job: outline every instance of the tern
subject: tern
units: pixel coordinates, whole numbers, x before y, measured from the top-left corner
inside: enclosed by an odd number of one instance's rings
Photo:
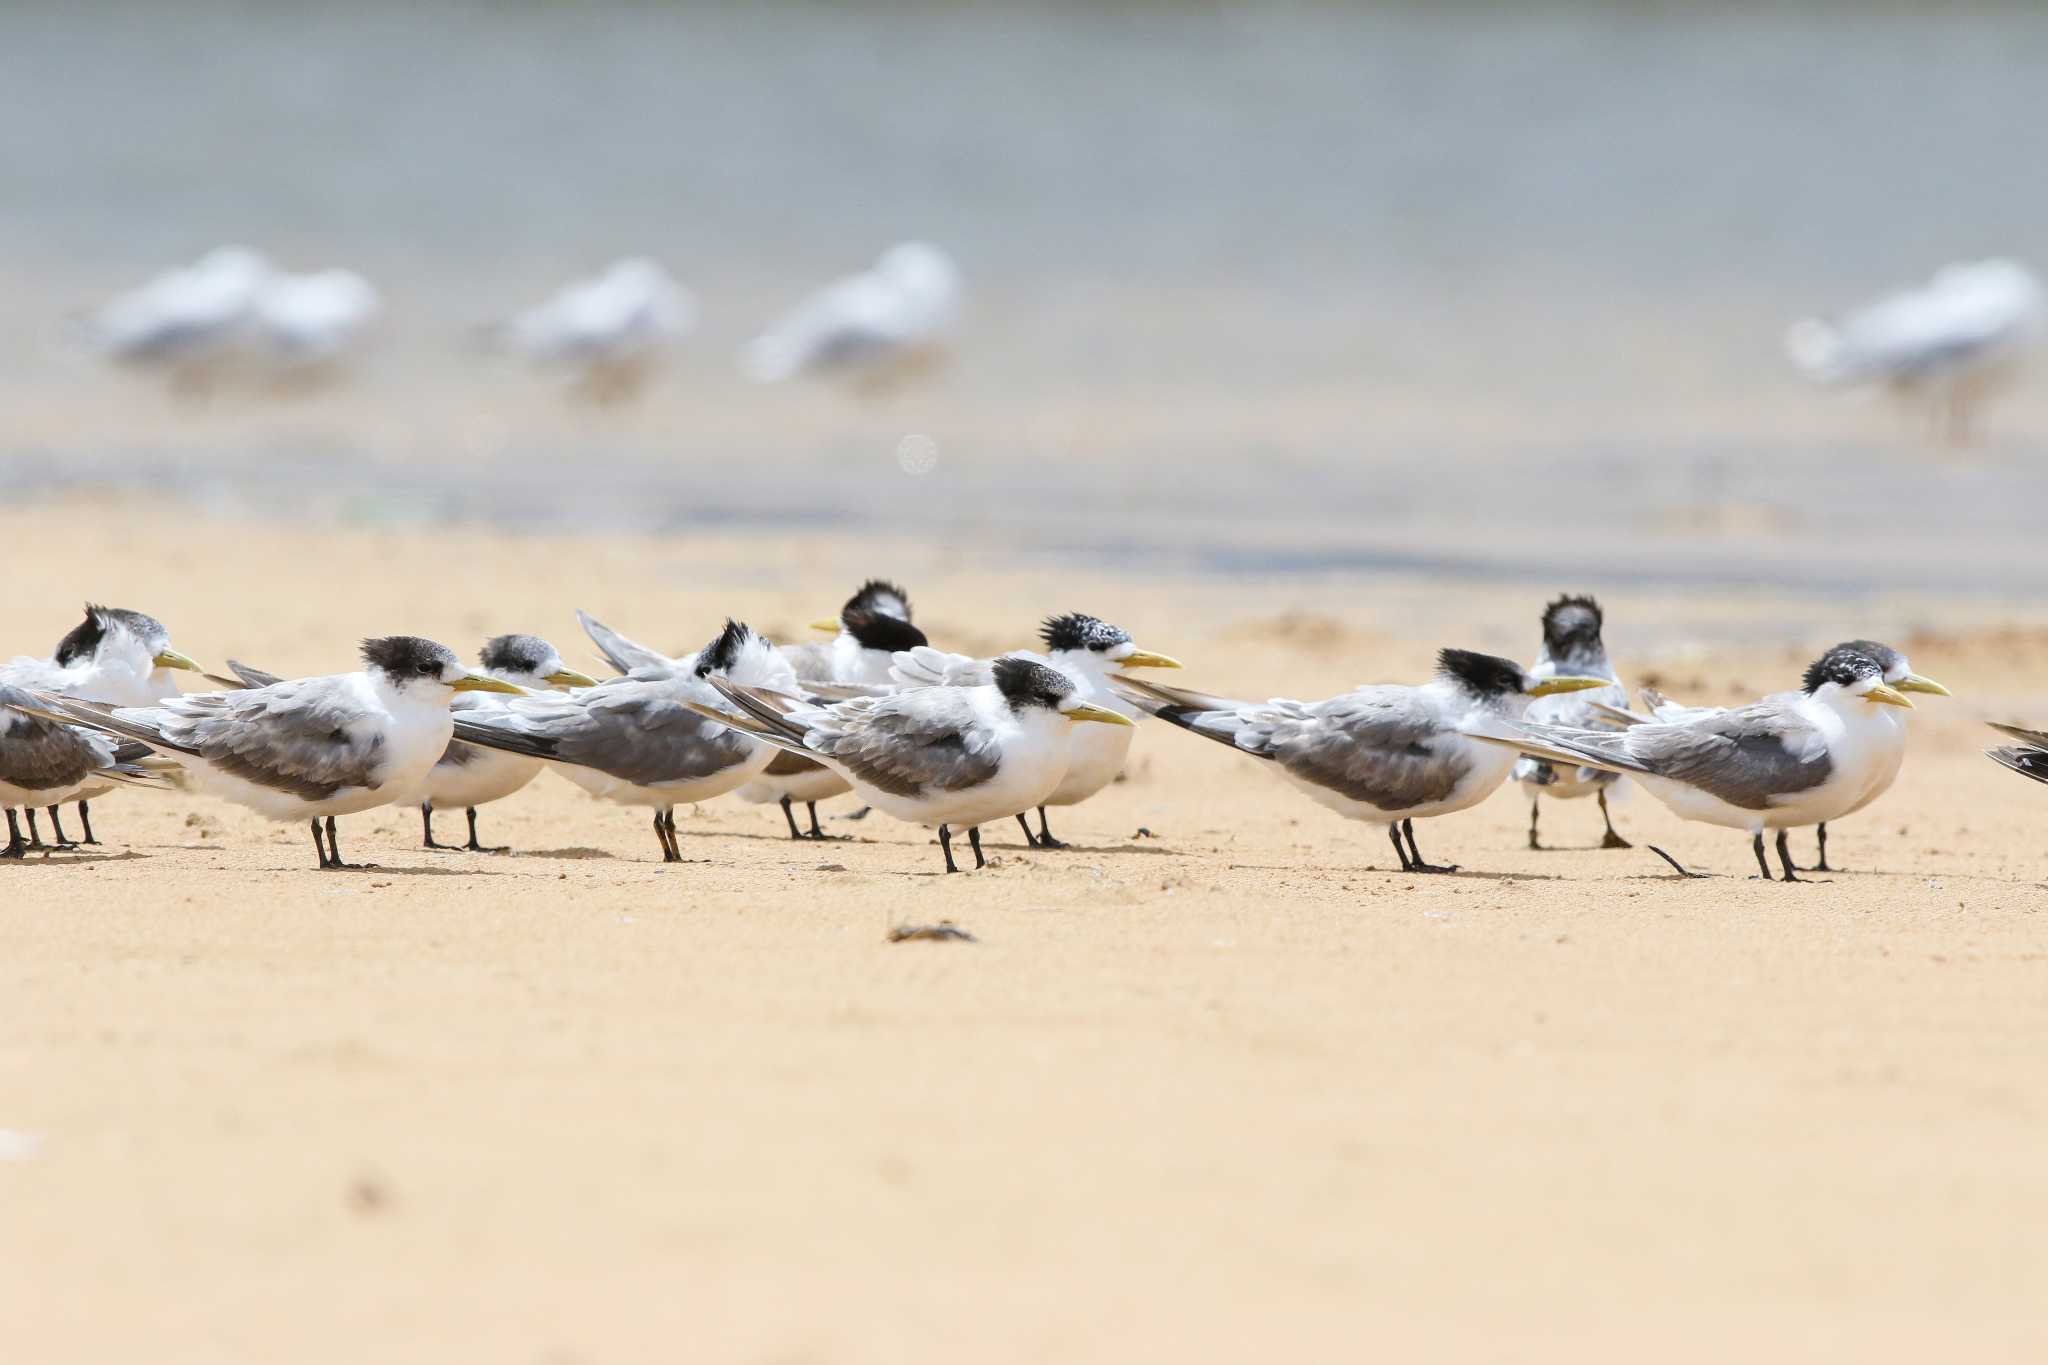
[[[1950,696],[1948,689],[1932,679],[1913,672],[1906,654],[1884,643],[1866,639],[1847,641],[1832,647],[1824,658],[1839,655],[1865,655],[1879,664],[1884,682],[1903,693]],[[1902,766],[1905,750],[1907,714],[1902,710],[1888,709],[1877,714],[1888,724],[1877,733],[1878,759],[1871,785],[1861,801],[1843,816],[1853,814],[1868,806],[1892,786]],[[1644,706],[1655,720],[1669,723],[1722,713],[1726,708],[1706,706],[1687,706],[1673,702],[1652,688],[1641,690]],[[1838,871],[1827,862],[1827,822],[1820,822],[1816,828],[1818,855],[1813,871]],[[1642,723],[1643,718],[1624,712],[1615,715],[1630,724]]]
[[[1611,679],[1611,686],[1533,701],[1526,713],[1528,720],[1586,728],[1602,728],[1594,702],[1624,708],[1628,698],[1609,660],[1603,638],[1604,613],[1593,597],[1563,595],[1547,605],[1542,616],[1542,647],[1530,674],[1539,679],[1563,674]],[[1618,780],[1614,774],[1586,766],[1564,766],[1525,757],[1516,762],[1512,776],[1528,790],[1532,807],[1528,841],[1531,850],[1541,849],[1537,830],[1542,796],[1571,801],[1595,795],[1605,826],[1602,849],[1626,849],[1632,847],[1614,828],[1608,806],[1607,789]]]
[[[886,580],[871,579],[846,601],[837,620],[814,622],[814,628],[835,632],[832,640],[779,646],[803,689],[820,684],[880,687],[891,683],[892,659],[897,653],[928,646],[925,634],[911,622],[912,611],[906,590]],[[827,839],[818,821],[816,803],[851,790],[845,779],[825,765],[790,752],[777,751],[763,772],[734,793],[743,801],[758,804],[775,802],[783,811],[792,839]],[[795,801],[805,802],[809,818],[809,832],[799,830],[791,805]]]
[[[1139,648],[1126,630],[1081,612],[1046,618],[1040,632],[1047,654],[1016,653],[1008,657],[1032,658],[1070,676],[1082,700],[1135,719],[1138,708],[1118,695],[1109,680],[1114,671],[1135,668],[1180,668],[1178,660]],[[1024,812],[1016,816],[1029,845],[1048,850],[1069,846],[1050,835],[1046,807],[1076,805],[1107,787],[1122,771],[1135,731],[1134,727],[1073,727],[1069,736],[1070,753],[1066,774],[1050,795],[1038,805],[1039,832],[1034,834]],[[925,647],[897,656],[892,676],[905,686],[972,686],[992,681],[994,659],[974,659]]]
[[[175,673],[198,670],[198,664],[172,647],[168,630],[158,620],[141,612],[87,603],[82,622],[64,635],[49,660],[20,656],[0,666],[0,681],[27,690],[60,693],[73,699],[127,706],[149,705],[179,692]],[[85,844],[98,844],[91,825],[89,803],[114,788],[117,779],[101,778],[85,780],[68,799],[77,800]],[[55,839],[60,846],[67,842],[54,804],[49,809]],[[33,806],[27,811],[32,839],[38,841]]]
[[[699,714],[698,707],[719,700],[707,677],[717,672],[749,685],[789,692],[797,686],[793,670],[772,645],[737,620],[728,620],[719,636],[689,660],[673,660],[642,650],[662,662],[637,667],[627,674],[566,693],[524,697],[489,710],[463,714],[454,718],[454,736],[465,742],[546,761],[591,795],[620,805],[654,807],[653,825],[665,862],[682,862],[673,814],[675,805],[703,801],[736,789],[761,772],[776,751]]]
[[[697,324],[696,300],[659,263],[639,256],[616,261],[596,276],[568,284],[546,300],[487,331],[495,341],[534,363],[572,372],[577,390],[596,401],[618,401],[637,395],[666,351]]]
[[[334,818],[410,798],[447,747],[451,732],[450,703],[464,691],[518,692],[510,683],[469,672],[447,647],[414,636],[389,636],[364,641],[362,671],[278,682],[265,687],[183,695],[151,707],[121,707],[72,700],[49,692],[35,692],[32,714],[140,741],[183,768],[187,785],[279,821],[310,820],[321,870],[348,867],[339,854]]]
[[[934,362],[941,354],[957,314],[961,289],[958,267],[944,252],[928,243],[913,241],[890,247],[868,271],[839,280],[798,305],[747,346],[742,355],[742,370],[758,383],[782,382],[803,374],[848,373],[867,383],[884,384]]]
[[[1998,259],[1945,266],[1926,286],[1894,293],[1833,322],[1808,317],[1791,325],[1785,343],[1796,366],[1819,384],[1887,388],[1899,396],[1927,403],[1943,436],[1957,445],[1969,439],[1973,408],[2016,379],[2027,352],[2038,343],[2044,322],[2042,284],[2029,270],[2013,261]]]
[[[273,273],[266,279],[253,300],[251,321],[256,342],[265,358],[283,376],[305,376],[338,366],[359,343],[382,311],[382,301],[376,289],[361,275],[345,269],[331,269],[302,274]]]
[[[88,318],[83,328],[89,344],[109,358],[128,365],[159,367],[188,382],[240,344],[256,300],[274,271],[266,258],[242,246],[225,246],[210,252],[195,263],[165,271],[138,288],[106,303]]]
[[[950,850],[952,826],[966,826],[978,868],[987,865],[980,846],[979,825],[1014,816],[1045,802],[1064,776],[1070,747],[1066,731],[1078,721],[1130,727],[1127,715],[1083,700],[1070,676],[1032,660],[1007,656],[994,662],[989,683],[973,686],[914,687],[878,696],[857,697],[826,706],[811,706],[796,698],[714,676],[710,681],[734,712],[698,705],[699,713],[784,751],[812,757],[838,772],[869,805],[904,822],[936,828],[948,874],[958,870]]]
[[[1882,665],[1865,654],[1833,649],[1809,666],[1799,692],[1772,696],[1733,710],[1709,712],[1674,722],[1648,722],[1618,731],[1598,731],[1516,721],[1477,737],[1548,761],[1595,766],[1630,775],[1681,818],[1749,831],[1763,878],[1772,879],[1763,832],[1774,829],[1784,882],[1797,881],[1787,842],[1787,830],[1840,818],[1867,802],[1872,785],[1886,769],[1897,731],[1889,708],[1912,709],[1911,699],[1884,681]],[[1660,850],[1655,850],[1684,875],[1693,876]]]
[[[1159,685],[1120,674],[1115,678],[1128,701],[1169,723],[1276,764],[1281,775],[1340,816],[1386,826],[1404,872],[1455,872],[1457,867],[1426,864],[1416,846],[1412,821],[1468,809],[1502,786],[1513,765],[1512,755],[1477,741],[1467,730],[1489,719],[1521,716],[1531,699],[1608,686],[1609,679],[1559,674],[1539,679],[1511,660],[1460,649],[1444,649],[1439,653],[1437,678],[1420,686],[1368,685],[1323,701],[1276,700],[1252,704]]]
[[[33,845],[23,842],[15,808],[33,811],[36,805],[47,806],[52,818],[56,848],[72,847],[57,823],[57,807],[89,784],[108,786],[117,781],[146,781],[149,775],[134,764],[147,753],[138,746],[130,747],[95,731],[59,722],[35,714],[36,694],[0,681],[0,807],[5,809],[10,834],[0,858],[19,859]]]

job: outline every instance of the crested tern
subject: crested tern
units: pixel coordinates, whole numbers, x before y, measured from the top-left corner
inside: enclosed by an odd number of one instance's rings
[[[1920,400],[1929,407],[1942,435],[1957,445],[1969,439],[1973,410],[1996,391],[2012,384],[2042,331],[2044,318],[2042,284],[2028,269],[2012,261],[1995,259],[1945,266],[1925,285],[1883,297],[1838,320],[1802,319],[1788,329],[1785,345],[1796,366],[1817,384],[1884,388],[1904,398]]]
[[[652,807],[654,828],[665,862],[682,862],[673,814],[675,805],[708,800],[741,786],[764,769],[776,751],[722,725],[706,721],[697,708],[719,700],[707,678],[716,672],[752,686],[788,691],[797,686],[793,669],[771,644],[738,621],[729,619],[718,636],[690,659],[653,661],[626,674],[569,692],[522,697],[498,707],[454,717],[454,736],[465,742],[545,761],[593,797],[622,805]]]
[[[57,849],[72,847],[57,821],[57,808],[88,784],[147,779],[147,774],[133,763],[144,754],[125,751],[122,743],[104,734],[37,714],[37,693],[0,681],[0,808],[5,810],[10,835],[0,857],[18,859],[31,847],[42,847],[39,837],[32,845],[22,839],[16,808],[32,812],[40,804],[51,814]]]
[[[1444,649],[1439,653],[1437,678],[1424,685],[1368,685],[1323,701],[1276,700],[1252,704],[1164,686],[1119,674],[1115,680],[1128,700],[1162,720],[1248,754],[1274,762],[1282,776],[1338,815],[1386,827],[1404,872],[1455,872],[1457,867],[1426,864],[1416,846],[1412,821],[1465,810],[1502,786],[1515,762],[1510,754],[1477,741],[1470,728],[1491,719],[1519,717],[1532,699],[1607,686],[1609,679],[1558,674],[1539,679],[1511,660],[1460,649]]]
[[[888,684],[894,654],[927,646],[927,637],[913,622],[908,594],[899,586],[883,579],[872,579],[861,585],[843,606],[836,621],[814,622],[814,628],[834,631],[834,639],[778,646],[794,671],[801,689],[827,683],[871,688]],[[823,764],[790,752],[778,751],[761,774],[736,790],[736,797],[752,804],[776,803],[782,809],[792,839],[827,839],[817,818],[817,802],[852,790],[844,778]],[[791,808],[797,800],[806,803],[810,831],[800,831]]]
[[[734,712],[696,705],[703,715],[785,751],[815,758],[842,775],[869,805],[904,822],[936,828],[948,874],[958,870],[951,852],[951,827],[965,825],[978,868],[987,864],[980,847],[979,825],[1013,816],[1044,802],[1064,777],[1070,748],[1066,731],[1078,721],[1130,727],[1128,716],[1082,699],[1070,676],[1027,658],[1005,657],[994,661],[990,683],[973,686],[917,687],[820,706],[714,675],[710,681]]]
[[[1629,775],[1681,818],[1748,831],[1763,878],[1772,879],[1763,832],[1774,829],[1784,882],[1797,881],[1787,842],[1788,830],[1842,817],[1866,802],[1872,785],[1885,769],[1897,728],[1885,711],[1914,706],[1909,697],[1884,681],[1882,665],[1865,654],[1833,649],[1809,666],[1799,692],[1773,696],[1724,712],[1712,712],[1673,722],[1647,722],[1617,731],[1597,731],[1513,720],[1477,738],[1553,762],[1586,764]]]
[[[697,324],[697,301],[658,262],[640,256],[618,260],[593,277],[572,282],[542,302],[487,331],[495,341],[535,363],[573,373],[576,390],[597,401],[619,401],[635,396],[648,380],[665,352]]]
[[[447,747],[451,732],[450,702],[461,691],[517,692],[510,683],[472,673],[446,647],[417,637],[391,636],[364,641],[362,671],[284,681],[260,688],[182,695],[154,706],[128,707],[82,702],[47,692],[34,692],[32,714],[140,741],[179,765],[190,788],[232,802],[277,821],[310,820],[321,870],[347,867],[339,855],[335,818],[409,798]]]
[[[760,383],[774,383],[811,373],[847,373],[869,383],[885,383],[934,362],[942,352],[960,305],[960,271],[948,255],[926,242],[910,241],[888,248],[870,270],[841,279],[808,298],[771,325],[742,352],[743,373]]]
[[[1530,705],[1525,715],[1531,720],[1583,728],[1602,728],[1594,703],[1625,708],[1628,698],[1608,657],[1603,637],[1604,613],[1594,597],[1562,595],[1547,605],[1541,618],[1542,646],[1530,673],[1537,679],[1564,674],[1613,680],[1609,687],[1539,699]],[[1538,820],[1542,796],[1565,801],[1595,795],[1605,826],[1602,849],[1626,849],[1632,846],[1615,831],[1608,807],[1608,789],[1619,780],[1614,774],[1586,766],[1563,766],[1523,756],[1516,762],[1511,776],[1528,790],[1531,806],[1528,843],[1531,850],[1539,849]]]
[[[0,681],[23,689],[59,693],[78,700],[125,705],[149,705],[180,692],[174,675],[180,671],[198,671],[197,663],[171,646],[169,632],[160,621],[141,612],[87,603],[83,621],[65,634],[48,660],[22,655],[0,666]],[[90,820],[90,802],[115,788],[118,779],[99,778],[83,781],[69,800],[77,800],[84,844],[98,844]],[[48,808],[57,844],[67,842],[55,804]],[[27,811],[32,838],[39,842],[32,805]]]
[[[1127,630],[1081,612],[1046,618],[1040,632],[1046,654],[1019,652],[1010,656],[1035,659],[1070,676],[1083,700],[1135,719],[1140,710],[1118,694],[1108,679],[1115,670],[1133,668],[1180,668],[1178,660],[1139,648]],[[1120,775],[1135,733],[1135,727],[1076,727],[1069,734],[1070,752],[1066,775],[1038,808],[1040,831],[1034,834],[1024,812],[1016,816],[1029,845],[1047,850],[1068,847],[1050,834],[1045,808],[1052,805],[1073,806],[1100,792]],[[991,682],[994,659],[978,660],[925,647],[897,656],[891,673],[905,686],[971,686]]]

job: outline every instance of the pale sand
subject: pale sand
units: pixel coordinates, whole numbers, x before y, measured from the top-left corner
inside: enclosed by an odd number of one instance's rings
[[[1141,733],[1129,781],[1054,822],[1075,850],[1031,853],[998,827],[987,872],[943,878],[929,835],[873,816],[850,843],[790,844],[777,811],[722,802],[679,814],[688,865],[662,869],[643,813],[594,804],[553,776],[484,814],[483,834],[521,857],[423,854],[411,810],[345,819],[342,848],[382,871],[316,875],[306,832],[191,798],[121,795],[96,811],[107,850],[0,869],[0,1276],[0,1357],[27,1362],[1108,1362],[1269,1359],[2037,1359],[2048,1348],[2043,1093],[2048,1022],[2048,795],[1982,760],[1984,716],[2048,718],[2048,634],[1970,630],[1912,643],[1914,663],[1959,693],[1922,706],[1902,787],[1833,841],[1846,871],[1826,885],[1759,885],[1741,835],[1678,823],[1639,793],[1617,821],[1721,877],[1681,884],[1646,852],[1596,852],[1590,804],[1547,808],[1546,832],[1575,851],[1528,852],[1518,794],[1419,829],[1423,850],[1470,876],[1400,876],[1378,832],[1339,821],[1221,748],[1155,725]],[[573,606],[664,647],[699,644],[728,610],[784,633],[829,609],[868,571],[904,575],[936,642],[977,649],[1013,643],[1044,610],[1089,608],[1188,661],[1187,683],[1227,693],[1321,695],[1359,680],[1419,678],[1438,642],[1530,652],[1536,606],[1552,588],[1236,586],[1061,573],[993,552],[870,554],[828,539],[765,562],[771,541],[575,542],[448,532],[322,532],[302,542],[262,528],[83,503],[0,515],[9,565],[0,650],[49,647],[87,594],[162,614],[186,653],[300,672],[343,668],[357,636],[410,629],[469,650],[496,629],[538,629],[582,661]],[[1659,664],[1673,690],[1718,700],[1788,684],[1806,642],[1680,652],[1684,621],[1711,647],[1747,612],[1824,640],[1911,614],[1798,618],[1752,604],[1609,597],[1612,637],[1627,669]],[[891,924],[948,917],[978,944],[887,943]],[[85,571],[62,553],[81,526],[112,558]]]

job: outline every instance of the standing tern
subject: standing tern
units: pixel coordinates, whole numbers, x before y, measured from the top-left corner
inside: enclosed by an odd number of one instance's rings
[[[226,246],[211,251],[195,263],[162,272],[138,288],[106,303],[88,318],[84,327],[87,343],[115,362],[164,369],[183,382],[196,381],[207,367],[229,355],[241,343],[253,306],[273,271],[267,259],[244,247]]]
[[[1764,830],[1774,829],[1784,882],[1797,881],[1787,842],[1787,830],[1835,819],[1861,807],[1887,763],[1897,730],[1885,710],[1914,706],[1904,694],[1884,681],[1882,666],[1868,655],[1832,650],[1809,666],[1799,692],[1769,697],[1742,707],[1674,722],[1647,722],[1616,732],[1512,721],[1480,738],[1548,761],[1586,764],[1628,774],[1681,818],[1748,831],[1763,878],[1773,878],[1764,847]],[[1683,874],[1693,876],[1660,850],[1655,850]]]
[[[1120,668],[1180,668],[1177,659],[1138,648],[1128,631],[1086,614],[1072,613],[1046,619],[1040,632],[1046,655],[1020,653],[1010,656],[1035,659],[1069,676],[1083,701],[1135,719],[1139,708],[1119,696],[1108,679]],[[1042,849],[1060,849],[1069,846],[1050,835],[1046,807],[1076,805],[1102,790],[1120,775],[1136,730],[1133,726],[1072,727],[1069,736],[1070,753],[1066,774],[1050,795],[1037,806],[1041,829],[1034,835],[1024,812],[1016,816],[1028,844]],[[946,653],[926,647],[911,650],[895,659],[893,677],[907,686],[971,686],[992,681],[994,661]]]
[[[958,312],[961,289],[959,269],[948,255],[929,243],[910,241],[889,248],[868,271],[839,280],[798,305],[745,348],[741,362],[743,371],[756,382],[773,383],[812,373],[847,373],[868,384],[884,384],[933,363],[941,354]]]
[[[698,307],[693,297],[659,263],[639,256],[616,261],[596,276],[570,283],[546,300],[490,330],[493,339],[537,364],[572,372],[577,390],[596,401],[619,401],[635,396],[649,379],[665,352],[696,325]]]
[[[1526,713],[1528,720],[1586,728],[1603,728],[1595,703],[1625,708],[1628,697],[1610,663],[1603,638],[1604,613],[1593,597],[1563,595],[1547,605],[1542,617],[1542,646],[1530,675],[1539,679],[1565,674],[1613,680],[1608,687],[1533,701]],[[1632,847],[1614,828],[1608,806],[1608,788],[1618,780],[1614,774],[1586,766],[1564,766],[1526,757],[1517,761],[1511,775],[1529,791],[1532,812],[1527,842],[1532,850],[1541,849],[1537,830],[1542,796],[1568,801],[1595,795],[1605,826],[1602,849],[1626,849]]]
[[[905,822],[936,828],[948,874],[958,870],[951,853],[951,827],[966,826],[978,869],[987,863],[980,848],[979,825],[1013,816],[1045,802],[1064,776],[1069,754],[1067,730],[1078,721],[1130,727],[1128,716],[1083,700],[1069,676],[1030,659],[1006,657],[994,661],[990,683],[964,687],[917,687],[820,706],[716,676],[710,681],[736,713],[698,705],[700,713],[785,751],[812,757],[839,772],[869,805]]]
[[[1609,679],[1558,674],[1540,679],[1510,660],[1461,649],[1441,650],[1436,680],[1420,686],[1366,685],[1332,699],[1310,702],[1282,699],[1252,704],[1116,676],[1128,700],[1169,723],[1276,764],[1281,775],[1318,802],[1344,816],[1386,827],[1404,872],[1455,872],[1457,867],[1426,864],[1416,846],[1412,821],[1468,809],[1502,786],[1514,764],[1512,754],[1480,742],[1470,731],[1477,724],[1520,716],[1531,699],[1608,686]]]
[[[172,647],[168,630],[158,620],[141,612],[87,603],[83,621],[63,636],[49,660],[20,656],[0,666],[0,682],[27,690],[58,693],[77,700],[143,707],[178,693],[176,671],[197,671],[198,664]],[[89,802],[114,789],[118,779],[103,777],[85,780],[69,799],[78,801],[84,844],[97,844],[90,820]],[[56,806],[48,808],[58,844],[66,842]],[[34,808],[27,809],[32,838],[36,838]]]
[[[1842,816],[1853,814],[1868,806],[1892,786],[1901,768],[1905,754],[1907,713],[1900,709],[1887,708],[1875,714],[1881,722],[1871,740],[1877,755],[1870,787],[1859,802]],[[1833,646],[1822,658],[1830,660],[1843,655],[1863,655],[1878,663],[1885,683],[1902,693],[1950,696],[1948,689],[1932,679],[1913,672],[1906,654],[1884,643],[1870,640],[1853,640]],[[1672,702],[1653,689],[1643,688],[1641,696],[1653,719],[1668,723],[1725,713],[1725,707],[1687,706]],[[1838,870],[1827,862],[1827,821],[1817,824],[1818,857],[1813,870],[1825,872]],[[1642,720],[1628,713],[1622,713],[1632,725]]]
[[[2014,382],[2029,351],[2039,342],[2044,320],[2042,284],[2028,269],[2010,260],[1994,260],[1947,265],[1927,285],[1886,296],[1838,320],[1802,319],[1789,328],[1785,344],[1795,364],[1814,382],[1831,385],[1885,387],[1899,396],[1926,402],[1942,435],[1957,445],[1969,439],[1973,409],[1997,390]]]
[[[383,310],[379,292],[361,275],[345,269],[330,269],[302,274],[274,273],[265,281],[253,300],[251,319],[255,342],[262,356],[282,378],[313,376],[336,368],[361,341]]]
[[[41,847],[39,837],[33,845],[23,842],[16,811],[19,807],[32,813],[37,804],[47,807],[52,818],[55,848],[72,848],[56,818],[59,803],[75,798],[85,785],[144,779],[148,776],[132,762],[146,755],[136,745],[131,753],[109,736],[37,714],[38,694],[0,681],[0,807],[5,809],[10,834],[0,858],[19,859],[31,847]]]
[[[877,687],[889,684],[892,660],[896,653],[928,646],[925,634],[912,623],[909,597],[902,588],[886,580],[871,579],[846,601],[837,620],[814,623],[815,628],[833,630],[834,639],[779,646],[802,687],[825,684]],[[792,839],[827,839],[817,819],[817,802],[852,790],[844,778],[823,764],[791,752],[777,751],[763,772],[735,792],[740,799],[754,804],[776,802],[784,814]],[[792,802],[805,802],[809,818],[809,832],[800,831],[793,814]]]
[[[772,645],[737,620],[728,620],[720,635],[690,659],[645,664],[625,675],[566,693],[523,697],[499,707],[455,717],[454,734],[461,741],[553,763],[564,776],[596,798],[623,805],[654,807],[653,825],[665,862],[682,862],[673,814],[675,805],[703,801],[736,789],[765,769],[775,750],[699,715],[699,708],[719,699],[707,677],[717,672],[745,684],[788,692],[797,686],[793,670]]]
[[[33,714],[140,741],[182,767],[190,788],[233,802],[275,821],[310,820],[321,870],[348,867],[339,854],[335,818],[409,798],[447,747],[451,731],[450,702],[461,691],[517,692],[512,684],[472,673],[444,646],[410,635],[365,640],[362,671],[278,682],[265,687],[183,695],[152,707],[120,707],[72,700],[49,692],[35,692]]]

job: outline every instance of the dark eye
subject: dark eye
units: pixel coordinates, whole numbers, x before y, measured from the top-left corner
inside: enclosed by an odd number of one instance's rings
[[[417,667],[418,673],[422,676],[437,676],[440,670],[438,665],[430,661],[420,663]]]

